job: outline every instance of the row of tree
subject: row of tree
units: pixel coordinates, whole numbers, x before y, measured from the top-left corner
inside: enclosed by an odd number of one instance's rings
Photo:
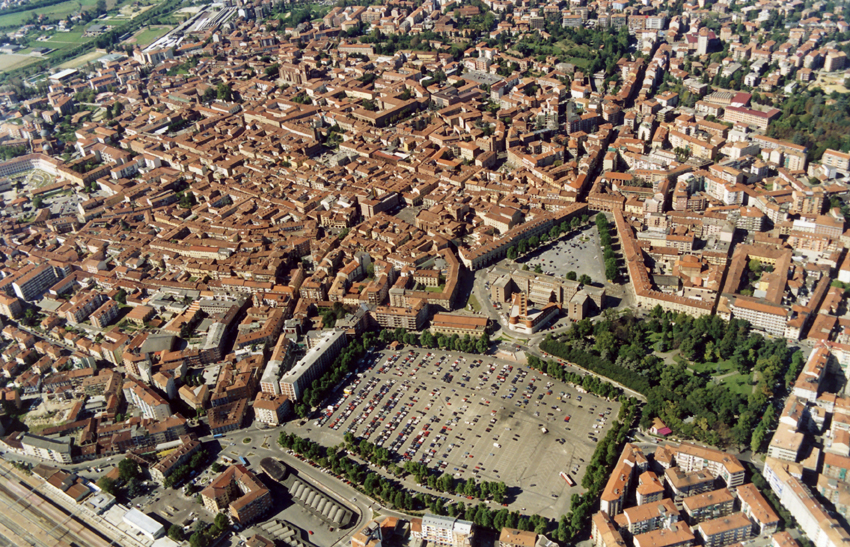
[[[467,507],[462,503],[446,505],[443,499],[424,493],[411,493],[398,482],[372,472],[345,455],[342,448],[347,447],[353,453],[370,461],[377,452],[371,443],[363,444],[347,433],[344,446],[326,448],[309,439],[305,439],[282,431],[277,441],[282,448],[293,451],[323,468],[329,469],[333,474],[360,486],[367,494],[394,508],[410,511],[427,511],[439,515],[448,515],[472,521],[479,526],[499,531],[505,526],[544,534],[549,529],[550,521],[538,515],[525,516],[504,509],[494,512],[484,502]],[[421,484],[426,484],[438,491],[447,492],[462,492],[466,495],[476,495],[483,500],[482,492],[486,492],[495,500],[504,498],[506,487],[503,483],[476,483],[472,481],[456,481],[448,474],[437,475],[435,471],[419,464],[412,465],[408,461],[404,468],[396,466],[392,472],[398,476],[409,473]]]
[[[568,370],[554,361],[545,361],[533,355],[527,354],[527,362],[530,367],[544,373],[559,380],[579,386],[587,391],[609,399],[615,399],[622,395],[622,390],[610,383],[600,379],[593,375],[582,375]]]
[[[302,401],[296,404],[294,410],[297,416],[303,418],[309,413],[310,407],[318,407],[331,389],[335,389],[352,367],[365,352],[369,348],[374,344],[375,336],[373,332],[367,332],[361,337],[353,341],[345,348],[340,353],[334,360],[332,364],[321,377],[313,381],[310,387],[304,391]]]
[[[403,328],[397,328],[393,330],[384,329],[380,331],[378,338],[381,342],[388,343],[395,341],[409,345],[422,347],[428,349],[433,349],[437,348],[468,353],[484,354],[488,351],[490,344],[490,338],[486,332],[476,339],[467,334],[461,337],[457,334],[449,336],[442,334],[433,335],[430,331],[426,330],[420,335],[408,332]]]
[[[164,487],[167,488],[177,487],[189,476],[192,471],[200,468],[207,459],[207,452],[202,448],[193,455],[188,463],[180,466],[165,478]]]
[[[618,275],[618,270],[617,259],[612,246],[612,237],[610,231],[610,224],[604,214],[598,214],[596,217],[596,223],[600,238],[600,242],[603,248],[603,252],[605,268],[606,279],[612,281],[616,279]]]
[[[568,541],[589,528],[589,520],[597,503],[600,495],[622,450],[628,433],[637,416],[638,408],[638,403],[637,399],[623,397],[622,404],[618,417],[605,437],[599,441],[590,462],[588,464],[581,484],[586,490],[584,494],[574,494],[571,499],[570,513],[560,517],[555,537],[558,541],[563,542]]]

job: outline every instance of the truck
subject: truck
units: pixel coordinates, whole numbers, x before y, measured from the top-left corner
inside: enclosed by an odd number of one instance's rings
[[[545,434],[548,433],[548,429],[545,427],[541,427],[542,434],[543,433]]]
[[[569,486],[575,486],[575,484],[573,480],[564,472],[560,472],[560,477],[566,481]]]

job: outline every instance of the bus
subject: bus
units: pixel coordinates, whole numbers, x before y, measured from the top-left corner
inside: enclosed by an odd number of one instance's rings
[[[223,436],[223,434],[216,434],[212,437],[217,438],[222,438]]]
[[[560,477],[566,481],[569,486],[575,486],[575,484],[573,480],[566,473],[562,472],[560,472]]]
[[[243,457],[239,457],[239,460],[242,465],[247,466],[249,465],[247,460]]]

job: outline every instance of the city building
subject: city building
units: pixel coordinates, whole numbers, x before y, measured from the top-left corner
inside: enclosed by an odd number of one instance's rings
[[[280,386],[281,394],[286,395],[291,400],[297,402],[306,388],[325,371],[348,342],[345,332],[341,330],[334,330],[324,333],[320,340],[308,350],[307,354],[298,361],[280,380]]]
[[[256,395],[253,406],[256,421],[270,425],[280,425],[288,416],[292,414],[292,403],[286,395],[277,395],[261,392]]]
[[[474,523],[454,518],[427,514],[420,519],[411,519],[411,535],[416,539],[437,545],[456,547],[467,547],[473,544],[474,538]]]
[[[244,526],[251,523],[268,511],[273,504],[271,493],[253,473],[242,465],[232,465],[215,478],[200,494],[205,508],[212,513],[229,512],[233,520]]]

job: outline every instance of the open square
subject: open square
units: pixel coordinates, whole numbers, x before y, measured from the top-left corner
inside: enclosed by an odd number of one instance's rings
[[[492,482],[504,482],[507,487],[506,501],[514,508],[554,518],[568,511],[571,494],[581,492],[580,486],[571,487],[558,475],[563,471],[579,484],[599,438],[606,433],[612,418],[619,413],[619,403],[599,398],[511,361],[438,350],[408,350],[400,352],[376,352],[366,358],[349,384],[340,386],[318,420],[314,418],[308,423],[291,422],[282,428],[308,437],[326,446],[341,444],[346,433],[388,449],[399,465],[409,460],[422,463],[462,480],[474,479]]]

